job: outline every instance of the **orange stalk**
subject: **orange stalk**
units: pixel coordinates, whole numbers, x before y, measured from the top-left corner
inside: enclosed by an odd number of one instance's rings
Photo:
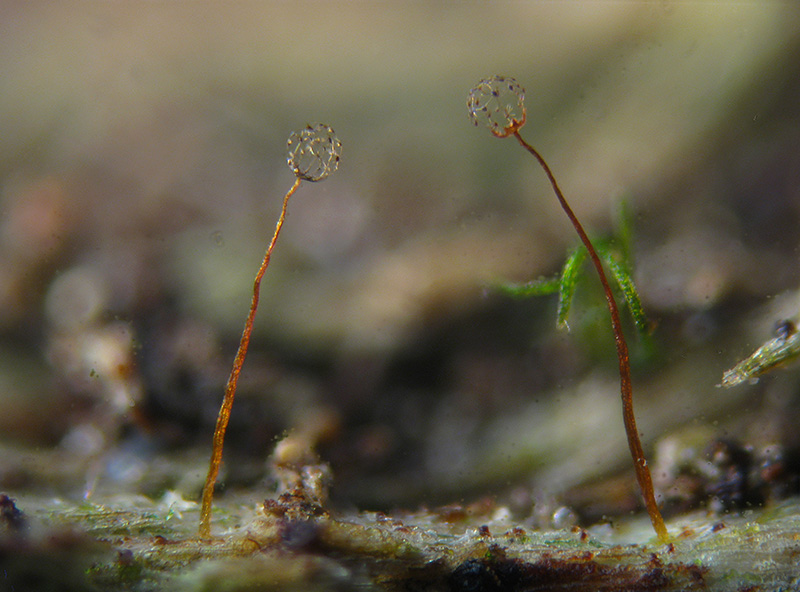
[[[254,281],[253,292],[250,309],[241,338],[239,346],[227,384],[213,434],[212,454],[207,475],[203,489],[199,533],[201,537],[208,538],[210,534],[210,525],[211,513],[214,490],[222,459],[224,440],[234,400],[239,377],[248,349],[259,298],[261,281],[270,261],[272,251],[276,243],[285,219],[289,199],[301,184],[302,178],[298,176],[284,198],[281,213],[276,226],[275,231]]]
[[[618,307],[599,257],[583,227],[566,200],[551,170],[541,155],[521,137],[518,130],[514,130],[513,134],[524,148],[537,159],[547,176],[562,208],[569,219],[587,250],[599,277],[606,299],[611,319],[619,363],[620,385],[624,423],[629,449],[634,463],[635,473],[649,517],[659,539],[665,542],[668,538],[667,529],[657,504],[650,474],[636,425],[633,407],[631,377],[628,346],[622,329]]]

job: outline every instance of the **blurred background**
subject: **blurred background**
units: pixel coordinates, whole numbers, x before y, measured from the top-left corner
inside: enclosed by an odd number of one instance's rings
[[[42,492],[78,499],[90,493],[138,492],[155,497],[170,489],[197,500],[205,473],[213,426],[250,302],[252,282],[293,176],[286,165],[286,138],[313,121],[332,125],[344,147],[339,171],[323,182],[303,184],[290,203],[287,221],[264,280],[256,327],[233,411],[220,490],[249,490],[257,501],[271,488],[267,460],[277,439],[288,432],[306,434],[333,470],[336,503],[367,509],[459,502],[495,496],[521,515],[546,515],[563,503],[585,522],[639,507],[621,420],[616,356],[604,302],[590,268],[578,288],[567,331],[556,330],[554,296],[516,302],[496,292],[494,283],[556,274],[576,239],[542,172],[513,139],[501,140],[469,124],[465,104],[470,86],[493,73],[514,77],[525,87],[528,122],[521,134],[543,154],[591,236],[613,238],[619,204],[627,205],[632,225],[634,277],[655,330],[646,348],[630,329],[637,417],[661,493],[681,508],[704,503],[703,470],[745,470],[714,456],[723,442],[758,468],[780,466],[782,492],[794,492],[798,390],[796,370],[728,390],[716,388],[724,371],[770,337],[775,322],[796,314],[800,231],[800,11],[790,3],[622,2],[509,2],[444,4],[431,2],[42,3],[5,1],[0,31],[0,490]]]

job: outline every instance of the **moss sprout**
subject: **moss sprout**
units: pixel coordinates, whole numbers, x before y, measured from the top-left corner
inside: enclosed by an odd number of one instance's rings
[[[753,383],[758,381],[760,376],[785,365],[794,362],[800,355],[800,333],[794,320],[781,320],[775,326],[775,336],[764,343],[746,358],[740,361],[732,368],[724,372],[722,380],[718,386],[729,388],[746,382]]]
[[[622,204],[613,237],[593,241],[595,249],[608,268],[615,282],[633,320],[639,337],[647,344],[654,325],[646,316],[640,297],[633,281],[630,260],[630,238],[631,232],[626,207]],[[541,277],[525,283],[501,282],[496,285],[498,291],[514,298],[521,299],[558,293],[557,324],[558,329],[570,328],[567,320],[581,271],[588,254],[586,248],[582,244],[570,251],[559,274],[554,277]]]

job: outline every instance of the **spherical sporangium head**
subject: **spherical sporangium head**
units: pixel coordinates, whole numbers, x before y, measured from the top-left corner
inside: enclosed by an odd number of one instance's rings
[[[309,124],[303,129],[292,133],[287,141],[288,155],[287,163],[295,175],[303,180],[314,181],[320,181],[337,170],[341,151],[341,144],[332,128],[324,124]]]
[[[482,80],[474,87],[469,92],[467,103],[470,118],[474,125],[485,125],[496,137],[506,137],[513,134],[525,124],[526,118],[526,110],[524,106],[524,88],[512,77],[493,76]]]

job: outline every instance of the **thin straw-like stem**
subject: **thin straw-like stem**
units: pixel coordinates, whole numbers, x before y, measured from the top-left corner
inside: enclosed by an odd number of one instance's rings
[[[633,407],[629,352],[622,328],[618,307],[599,257],[583,227],[566,200],[552,172],[543,157],[521,137],[517,129],[513,134],[524,148],[537,159],[547,176],[562,208],[569,219],[587,250],[599,277],[609,309],[619,362],[620,386],[624,423],[629,449],[634,462],[635,472],[649,517],[660,541],[668,541],[668,532],[656,502],[651,476],[643,450],[636,425]]]
[[[238,380],[248,349],[259,298],[261,280],[268,266],[272,252],[285,219],[289,199],[300,185],[301,180],[299,176],[284,198],[281,213],[276,226],[275,231],[254,281],[253,294],[250,309],[241,338],[239,346],[226,387],[221,407],[217,419],[213,437],[212,453],[209,465],[209,469],[203,489],[199,532],[200,536],[206,538],[210,537],[210,525],[211,513],[214,490],[222,459],[224,440],[236,391]]]

